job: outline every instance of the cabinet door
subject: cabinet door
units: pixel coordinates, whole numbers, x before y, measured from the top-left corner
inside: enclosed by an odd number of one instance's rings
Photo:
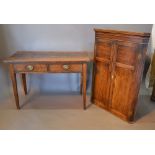
[[[112,68],[111,61],[112,61],[113,49],[112,51],[113,46],[111,41],[103,41],[101,42],[96,42],[96,53],[94,71],[93,88],[92,100],[98,105],[102,107],[107,109],[109,105],[110,101],[109,100],[110,82],[111,66]]]
[[[113,82],[113,88],[111,100],[111,111],[119,116],[124,119],[127,120],[133,115],[132,106],[136,103],[137,93],[137,88],[138,90],[137,83],[135,73],[137,61],[137,57],[139,53],[138,46],[137,44],[123,43],[118,43],[116,52],[115,61],[115,68]]]
[[[110,65],[107,63],[105,63],[98,61],[96,63],[94,79],[93,100],[96,104],[104,108],[108,108],[109,102],[109,97],[110,81],[110,73],[109,69]]]

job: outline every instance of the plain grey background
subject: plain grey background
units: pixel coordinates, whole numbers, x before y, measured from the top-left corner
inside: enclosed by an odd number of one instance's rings
[[[28,24],[23,25],[0,25],[0,58],[8,56],[14,53],[19,50],[33,50],[31,51],[40,50],[44,51],[49,50],[67,51],[65,50],[72,51],[93,51],[94,45],[94,28],[112,29],[119,30],[123,30],[139,32],[151,32],[152,28],[152,24],[137,24],[139,25],[131,24],[99,24],[101,25],[95,24],[52,24],[47,25],[41,24],[34,25]],[[42,74],[38,75],[28,75],[28,89],[31,90],[31,89],[39,91],[50,92],[71,92],[69,91],[75,92],[79,91],[80,82],[80,78],[79,74]],[[7,65],[1,62],[0,65],[0,100],[4,100],[9,98],[13,98],[12,87],[10,79]],[[90,93],[91,84],[91,80],[89,80],[87,93]],[[91,66],[89,69],[89,79],[91,79]],[[18,80],[19,89],[20,87],[20,81]]]

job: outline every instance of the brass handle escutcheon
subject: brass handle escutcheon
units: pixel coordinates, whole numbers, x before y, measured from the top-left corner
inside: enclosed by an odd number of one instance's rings
[[[68,70],[69,69],[69,65],[63,65],[63,69]]]
[[[31,65],[27,65],[26,68],[27,70],[31,71],[35,68]]]

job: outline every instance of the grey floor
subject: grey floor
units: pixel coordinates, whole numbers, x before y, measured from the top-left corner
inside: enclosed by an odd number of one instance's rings
[[[144,84],[142,84],[137,108],[136,119],[136,123],[130,124],[120,119],[108,112],[90,103],[90,95],[87,96],[87,103],[88,107],[85,112],[82,108],[82,96],[76,93],[75,94],[65,93],[43,93],[31,92],[25,97],[21,91],[20,96],[20,102],[22,109],[20,110],[15,110],[15,104],[13,96],[6,99],[0,101],[0,129],[155,129],[155,103],[150,101],[150,97],[151,91],[145,88]]]

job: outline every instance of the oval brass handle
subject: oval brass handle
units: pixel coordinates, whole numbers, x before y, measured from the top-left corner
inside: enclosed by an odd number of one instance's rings
[[[63,65],[63,69],[67,70],[68,68],[69,70],[69,65]]]
[[[27,70],[31,71],[35,68],[31,65],[27,65],[26,68]]]

